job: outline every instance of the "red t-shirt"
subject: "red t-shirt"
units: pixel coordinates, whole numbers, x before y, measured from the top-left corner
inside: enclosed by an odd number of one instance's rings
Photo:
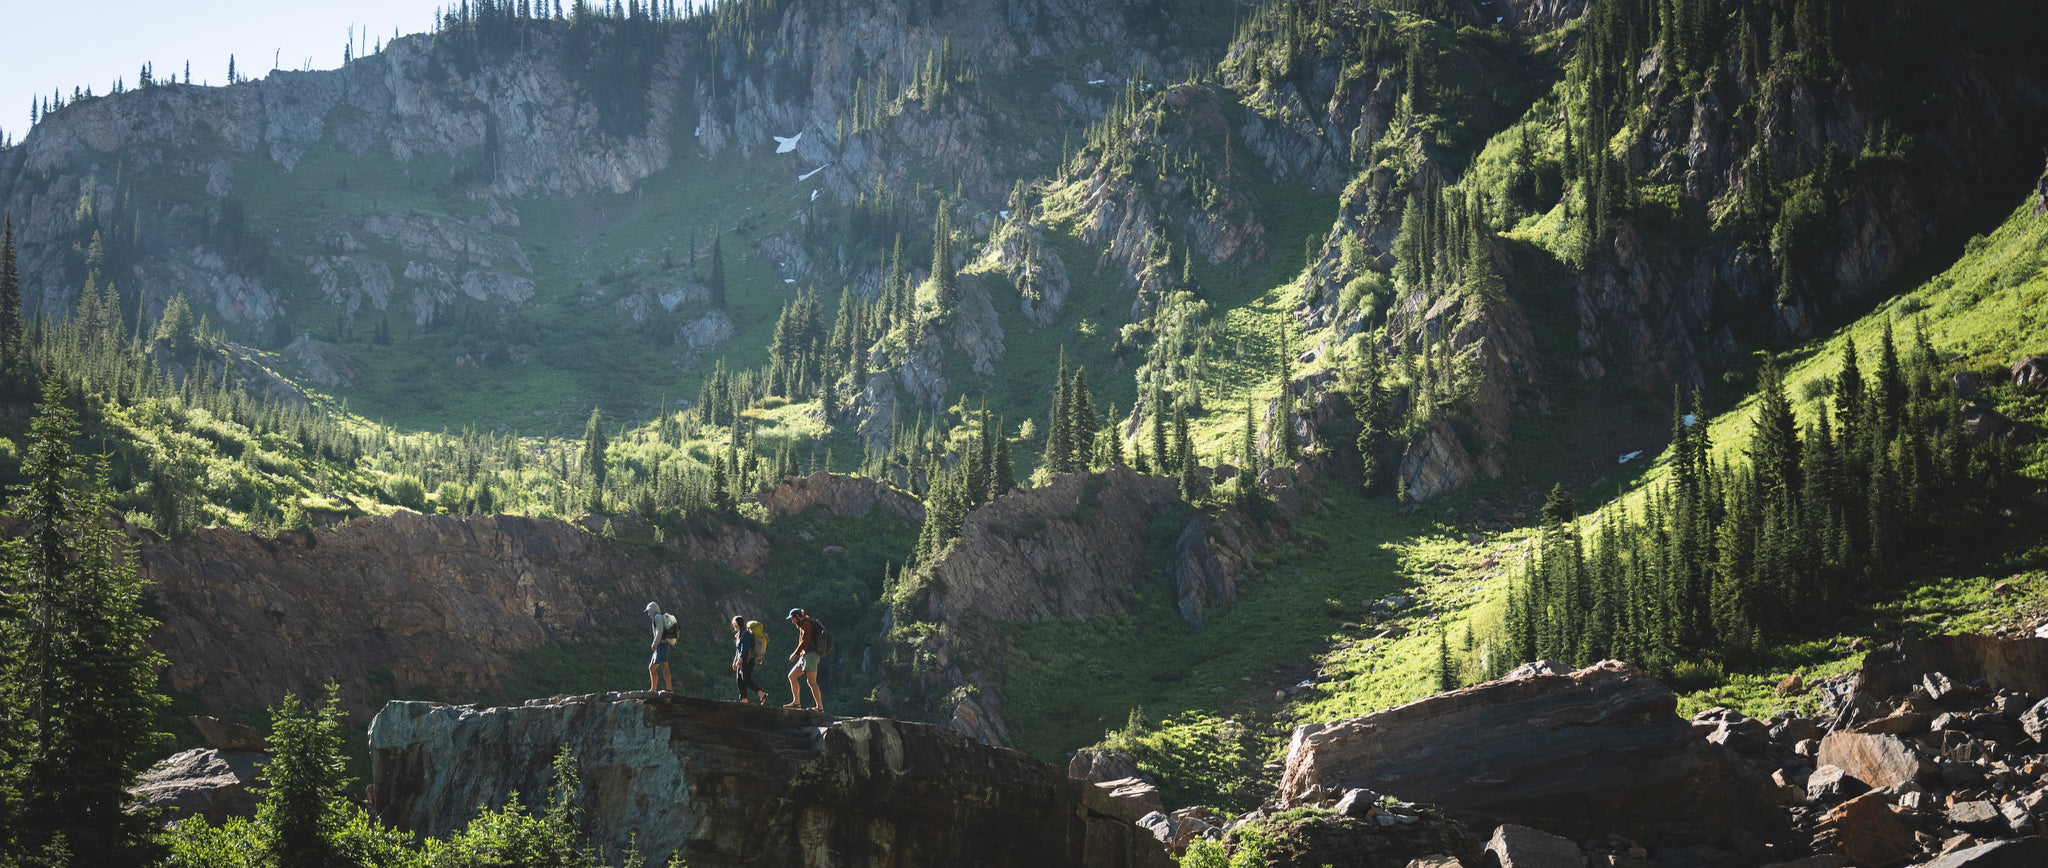
[[[806,618],[797,624],[800,634],[799,641],[795,652],[800,654],[814,651],[818,630],[818,623],[813,619]]]

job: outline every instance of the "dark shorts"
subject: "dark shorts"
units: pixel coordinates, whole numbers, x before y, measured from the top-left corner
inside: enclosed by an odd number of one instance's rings
[[[649,663],[650,666],[668,663],[671,645],[666,642],[656,642]]]

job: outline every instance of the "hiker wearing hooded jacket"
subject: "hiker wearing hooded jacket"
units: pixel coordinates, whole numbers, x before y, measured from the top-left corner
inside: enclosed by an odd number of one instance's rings
[[[789,672],[788,678],[792,693],[792,701],[783,707],[790,708],[801,708],[802,682],[807,679],[812,697],[815,703],[809,710],[823,712],[822,694],[817,683],[818,669],[822,662],[822,655],[817,651],[819,626],[800,608],[792,608],[786,618],[799,629],[799,640],[789,659],[795,664]]]
[[[652,625],[651,657],[648,667],[650,679],[650,693],[657,689],[657,678],[666,683],[668,692],[673,692],[672,674],[669,667],[669,653],[676,640],[678,621],[673,615],[663,613],[655,602],[650,601],[645,608],[646,614],[650,617]]]

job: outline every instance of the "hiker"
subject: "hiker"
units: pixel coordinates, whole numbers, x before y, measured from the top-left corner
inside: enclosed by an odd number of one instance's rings
[[[812,697],[816,704],[807,709],[823,712],[822,694],[818,685],[818,669],[822,662],[822,656],[817,649],[819,625],[801,608],[792,608],[786,618],[800,630],[798,643],[789,658],[794,664],[788,675],[793,700],[783,707],[790,708],[801,708],[801,681],[807,679]]]
[[[669,664],[669,654],[678,637],[679,627],[677,619],[672,615],[663,613],[655,602],[650,601],[643,610],[651,617],[653,638],[650,645],[651,655],[648,667],[650,679],[649,692],[657,691],[657,678],[666,683],[666,692],[673,692],[673,682]]]
[[[730,622],[735,633],[734,652],[732,667],[740,703],[748,702],[748,691],[752,690],[761,705],[766,705],[768,701],[765,692],[754,679],[753,672],[758,660],[765,654],[765,630],[758,621],[748,621],[740,616],[734,616]]]

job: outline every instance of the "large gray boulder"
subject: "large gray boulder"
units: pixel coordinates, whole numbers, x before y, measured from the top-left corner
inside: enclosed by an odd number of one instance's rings
[[[1676,699],[1668,688],[1627,663],[1609,661],[1563,675],[1531,670],[1358,718],[1297,727],[1290,746],[1280,796],[1286,805],[1309,804],[1329,793],[1360,787],[1442,806],[1450,815],[1480,828],[1510,822],[1577,839],[1619,833],[1654,846],[1714,842],[1739,829],[1766,841],[1781,836],[1786,822],[1771,806],[1769,781],[1725,748],[1707,743],[1676,712]]]
[[[661,694],[627,693],[534,700],[521,707],[479,709],[418,702],[390,702],[370,725],[373,806],[380,818],[402,829],[439,837],[462,826],[480,805],[502,806],[514,789],[532,799],[548,791],[553,756],[566,749],[579,764],[584,816],[595,843],[621,853],[631,840],[656,865],[676,854],[695,867],[752,866],[1044,865],[1071,868],[1166,868],[1173,863],[1151,833],[1135,825],[1104,787],[1069,779],[1064,770],[1011,750],[983,745],[943,727],[876,718],[838,719],[815,713]]]
[[[216,825],[229,817],[249,817],[254,815],[257,799],[251,790],[267,757],[257,753],[229,751],[208,748],[184,751],[164,760],[142,775],[130,791],[137,809],[160,808],[172,819],[197,815]]]

